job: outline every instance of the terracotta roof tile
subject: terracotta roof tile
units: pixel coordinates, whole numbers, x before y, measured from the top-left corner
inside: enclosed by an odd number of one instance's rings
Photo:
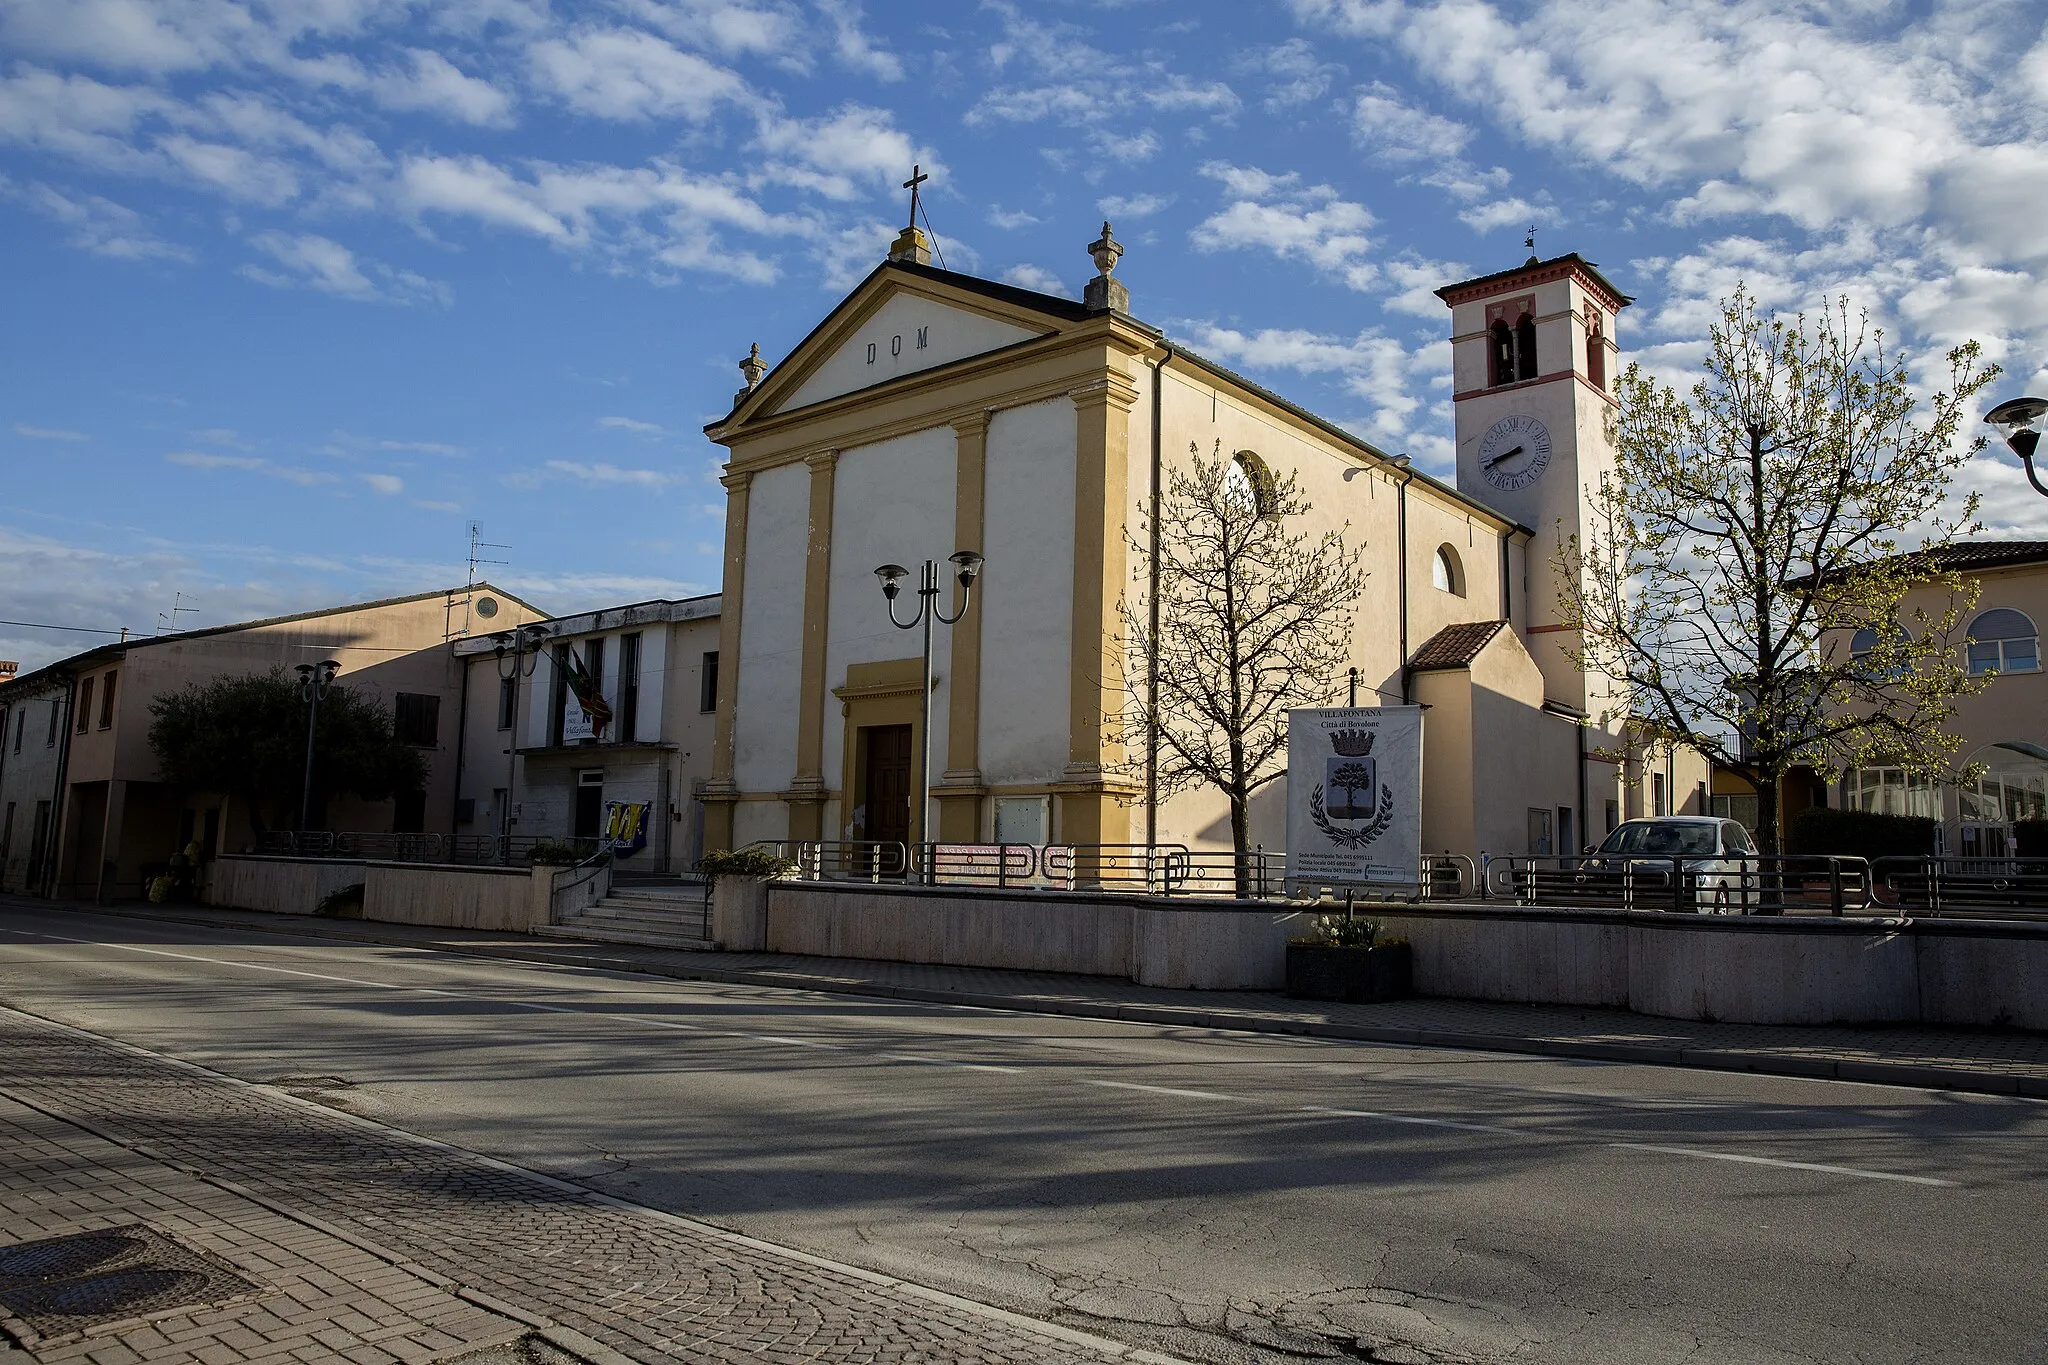
[[[1412,657],[1410,666],[1413,671],[1429,671],[1468,667],[1491,640],[1509,624],[1506,620],[1496,620],[1462,623],[1445,627],[1421,646]]]

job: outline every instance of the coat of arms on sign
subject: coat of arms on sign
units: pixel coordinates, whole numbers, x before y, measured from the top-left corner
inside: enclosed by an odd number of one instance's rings
[[[1374,731],[1345,729],[1333,732],[1330,737],[1334,754],[1326,760],[1326,812],[1332,820],[1361,821],[1373,819],[1378,812],[1377,761],[1370,755],[1377,735]]]

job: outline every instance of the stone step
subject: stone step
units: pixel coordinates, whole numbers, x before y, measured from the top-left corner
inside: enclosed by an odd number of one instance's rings
[[[704,898],[701,888],[691,888],[680,892],[658,891],[639,888],[614,888],[606,895],[605,900],[661,906],[703,904]]]
[[[608,907],[601,904],[563,917],[564,923],[613,924],[624,926],[644,926],[658,928],[670,928],[685,925],[695,926],[702,923],[703,916],[697,913],[679,914],[667,911],[652,911],[627,907]]]
[[[610,942],[693,951],[712,951],[718,946],[709,940],[685,936],[680,933],[628,928],[588,927],[573,922],[560,925],[539,927],[533,932],[542,936],[598,942]]]

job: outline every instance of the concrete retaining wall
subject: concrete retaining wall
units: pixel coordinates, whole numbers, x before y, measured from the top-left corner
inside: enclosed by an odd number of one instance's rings
[[[208,867],[206,900],[212,905],[285,914],[315,914],[326,896],[344,887],[365,881],[366,863],[294,858],[257,858],[232,856],[217,858]]]
[[[1603,910],[1560,910],[1480,904],[1387,907],[1376,912],[1387,933],[1413,943],[1417,992],[1438,997],[1613,1007],[1674,1018],[1785,1024],[1915,1022],[2048,1028],[2048,924],[1657,915]],[[787,882],[728,885],[722,880],[714,895],[715,933],[730,948],[763,944],[769,951],[1128,977],[1147,985],[1207,989],[1281,989],[1287,939],[1306,934],[1308,914],[1285,906],[1243,902],[1175,902],[1149,898]]]
[[[362,919],[436,927],[523,932],[548,923],[556,880],[568,881],[575,870],[555,867],[511,868],[238,856],[218,858],[212,865],[207,901],[218,906],[292,914],[314,914],[327,893],[357,882],[364,886]],[[588,885],[598,887],[606,883],[602,876]]]

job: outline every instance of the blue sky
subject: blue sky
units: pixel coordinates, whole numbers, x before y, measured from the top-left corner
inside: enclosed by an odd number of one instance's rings
[[[886,252],[913,160],[932,172],[928,209],[949,266],[1077,294],[1101,219],[1114,219],[1137,315],[1430,469],[1449,468],[1448,346],[1436,285],[1517,262],[1531,222],[1544,255],[1578,249],[1638,299],[1619,329],[1624,352],[1676,372],[1694,358],[1714,301],[1741,280],[1779,309],[1845,291],[1918,357],[1973,335],[2009,370],[1990,399],[2048,387],[2048,7],[2040,3],[1741,0],[1278,0],[1272,4],[1111,3],[862,5],[853,0],[271,0],[0,0],[0,618],[153,631],[183,593],[186,627],[459,583],[469,519],[511,550],[493,576],[551,611],[717,588],[723,498],[701,426],[727,409],[749,342],[775,361]],[[2048,534],[2048,505],[1990,453],[1969,467],[1995,534]],[[0,656],[36,665],[100,638],[0,627]]]

